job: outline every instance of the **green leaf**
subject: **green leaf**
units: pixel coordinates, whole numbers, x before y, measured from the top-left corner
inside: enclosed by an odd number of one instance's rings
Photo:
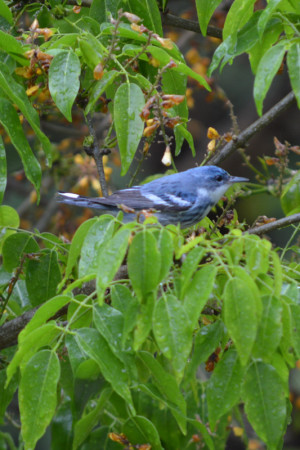
[[[223,30],[223,40],[227,39],[230,35],[233,36],[237,34],[238,30],[242,28],[249,20],[253,13],[253,6],[256,0],[235,0],[232,5],[227,15]]]
[[[169,401],[177,406],[182,414],[178,414],[173,408],[171,411],[181,430],[185,435],[186,431],[186,402],[179,388],[175,379],[172,375],[165,371],[158,361],[149,353],[145,351],[140,351],[137,356],[138,356],[146,367],[150,372],[154,383],[157,388],[164,397]]]
[[[90,229],[95,222],[97,222],[97,218],[92,218],[82,223],[76,231],[73,237],[71,245],[69,251],[67,264],[65,272],[65,276],[63,282],[67,279],[76,263],[81,251],[82,246],[85,238],[88,234]]]
[[[1,206],[6,188],[7,178],[7,171],[6,156],[5,149],[2,138],[0,135],[0,204]]]
[[[24,47],[22,45],[16,38],[9,34],[4,32],[5,31],[0,30],[0,50],[10,54],[16,61],[23,65],[29,65],[29,61],[24,55],[24,51],[28,50]]]
[[[123,349],[124,347],[129,333],[133,330],[136,325],[137,320],[139,311],[139,303],[136,297],[133,297],[133,293],[126,286],[120,285],[113,285],[111,291],[112,305],[120,311],[123,315],[123,329],[121,339],[121,344]],[[150,324],[151,326],[151,321],[148,317]]]
[[[26,273],[26,285],[31,304],[36,306],[55,296],[58,283],[61,281],[61,274],[57,259],[57,255],[56,251],[48,251],[46,250],[40,254],[37,260],[33,259],[29,260]]]
[[[205,253],[205,249],[200,246],[192,249],[187,255],[183,263],[181,268],[180,281],[180,294],[179,298],[183,300],[187,289],[191,282],[191,279]],[[178,259],[181,255],[176,255]]]
[[[266,27],[263,35],[261,39],[256,42],[254,46],[250,49],[249,54],[249,58],[251,66],[252,71],[255,75],[259,62],[262,57],[271,46],[277,41],[279,36],[283,30],[283,24],[279,18],[274,18],[269,21]]]
[[[137,318],[133,317],[133,323],[136,327],[134,333],[134,340],[133,347],[134,351],[138,350],[148,336],[151,330],[152,326],[152,319],[156,297],[156,295],[154,292],[150,292],[143,297],[143,302],[139,306],[138,313],[135,304],[133,314],[137,314],[136,317]],[[136,320],[134,324],[134,319]]]
[[[41,326],[29,334],[19,347],[17,351],[14,355],[7,369],[7,378],[6,385],[7,387],[12,377],[15,373],[20,364],[23,368],[29,360],[36,352],[40,348],[46,346],[55,339],[60,332],[61,331],[56,328],[56,324],[54,322],[50,322]]]
[[[143,133],[144,123],[141,118],[140,114],[145,103],[143,92],[138,85],[130,83],[123,83],[118,89],[115,95],[114,104],[114,115],[115,127],[119,146],[122,165],[122,170],[121,174],[124,175],[128,170],[134,156]]]
[[[57,354],[49,350],[42,350],[33,356],[27,364],[22,375],[19,390],[19,403],[22,427],[22,435],[26,449],[34,449],[37,441],[44,433],[47,427],[51,421],[55,411],[57,400],[57,385],[60,375],[60,366]]]
[[[271,84],[274,77],[278,71],[282,62],[282,60],[286,50],[286,41],[280,41],[278,44],[270,48],[263,56],[260,61],[258,66],[254,84],[254,97],[257,109],[259,115],[263,115],[262,114],[263,101]]]
[[[16,233],[10,236],[5,239],[2,250],[3,258],[3,266],[8,272],[12,272],[14,269],[20,265],[21,259],[24,253],[34,253],[39,251],[39,247],[35,239],[29,234],[20,232],[21,233]]]
[[[75,424],[74,431],[73,450],[77,449],[85,440],[91,433],[95,426],[99,421],[100,415],[103,409],[109,400],[110,395],[111,397],[112,389],[110,388],[106,388],[102,390],[99,399],[93,401],[96,404],[92,410],[87,414],[86,414]]]
[[[105,242],[110,240],[113,234],[114,226],[114,220],[112,216],[102,215],[98,220],[86,228],[84,227],[78,236],[74,245],[74,258],[77,257],[78,251],[76,251],[77,245],[81,243],[84,234],[87,234],[82,245],[80,262],[79,265],[79,277],[83,277],[90,274],[97,274],[98,270],[98,253],[101,246],[105,244]]]
[[[174,370],[176,376],[179,381],[182,377],[192,345],[192,330],[183,305],[175,296],[168,294],[170,295],[163,295],[155,304],[153,319],[153,330],[156,341],[160,350],[167,358],[171,360],[171,364]]]
[[[130,11],[140,17],[143,21],[143,25],[163,37],[163,33],[161,19],[161,15],[159,10],[157,0],[128,0],[126,7],[126,11]]]
[[[52,151],[51,144],[49,140],[45,134],[41,131],[40,124],[39,115],[30,102],[27,96],[24,88],[20,84],[16,82],[6,66],[6,65],[0,62],[0,87],[3,91],[4,95],[9,97],[12,102],[16,104],[29,123],[41,143],[46,156],[48,166],[51,166],[52,162]]]
[[[300,358],[300,306],[297,304],[291,304],[290,306],[292,322],[293,327],[292,328],[292,341],[295,352],[297,356],[297,358]]]
[[[246,263],[249,271],[253,277],[261,273],[267,273],[269,268],[269,257],[272,245],[269,241],[260,238],[257,236],[253,235],[251,236],[247,236],[247,239],[245,241]]]
[[[223,415],[227,413],[239,402],[242,384],[244,377],[245,370],[241,365],[237,352],[230,348],[228,351],[224,352],[223,356],[216,366],[208,382],[206,389],[207,400],[209,421],[211,429],[214,430],[216,423]]]
[[[9,101],[0,97],[0,121],[8,134],[14,146],[18,152],[23,164],[26,175],[29,180],[37,190],[38,198],[39,200],[39,191],[41,180],[41,168],[32,151],[25,136],[17,113],[15,109]]]
[[[156,290],[158,285],[161,267],[161,259],[155,238],[151,232],[145,229],[135,235],[129,248],[128,259],[128,272],[134,290],[141,301],[146,295]]]
[[[108,284],[112,281],[124,258],[127,250],[129,237],[130,237],[131,229],[121,228],[111,239],[106,241],[103,246],[100,247],[98,251],[98,268],[97,273],[96,284],[98,296],[98,300],[99,304],[103,304],[103,297]]]
[[[1,427],[4,423],[4,416],[7,409],[13,398],[14,394],[17,389],[19,385],[19,381],[18,376],[15,376],[11,381],[7,387],[5,387],[6,377],[6,370],[1,368],[0,373],[0,419]]]
[[[216,446],[215,448],[214,442],[210,434],[210,433],[206,427],[206,425],[196,419],[188,419],[188,423],[195,427],[201,434],[201,436],[205,443],[209,449],[210,450],[215,450]]]
[[[256,300],[254,295],[247,284],[243,280],[236,278],[228,280],[225,286],[224,297],[224,314],[225,324],[232,339],[237,349],[242,365],[245,365],[249,359],[256,336],[258,326]]]
[[[90,91],[89,97],[89,101],[85,110],[86,115],[92,111],[97,101],[103,92],[115,81],[116,77],[120,75],[120,73],[115,70],[111,70],[108,72],[104,73],[103,77],[98,81],[94,84]]]
[[[176,125],[174,132],[178,132],[188,143],[192,153],[192,156],[195,157],[196,155],[196,151],[195,149],[193,137],[191,133],[187,130],[186,125],[182,124]],[[179,155],[180,151],[176,151],[175,154],[177,156]]]
[[[111,384],[113,389],[120,395],[131,408],[132,414],[135,411],[128,385],[128,378],[123,364],[113,353],[104,338],[99,334],[97,330],[89,328],[83,328],[77,331],[77,336],[78,342],[86,354],[97,363],[105,379]]]
[[[120,0],[93,0],[92,4],[90,8],[90,17],[91,17],[101,24],[101,23],[109,21],[109,15],[111,14],[114,19],[117,19],[117,14],[119,7]]]
[[[282,1],[283,0],[270,0],[264,10],[263,10],[258,22],[257,27],[259,34],[260,38],[262,38],[264,32],[267,24],[268,22],[271,18],[274,11],[276,11],[277,7]]]
[[[13,208],[9,206],[5,205],[0,205],[0,227],[11,227],[18,228],[20,224],[20,220],[17,211]]]
[[[219,320],[214,323],[202,327],[198,332],[195,337],[193,348],[192,356],[188,364],[183,381],[186,387],[190,381],[194,379],[199,365],[207,360],[220,344],[222,337],[224,326],[222,322]]]
[[[281,206],[286,216],[295,213],[300,212],[300,171],[298,171],[292,178],[289,182],[285,187],[282,193],[280,201],[281,201]]]
[[[196,326],[202,310],[204,307],[213,289],[217,272],[217,268],[211,265],[207,265],[198,270],[190,284],[187,288],[184,298],[184,308],[191,325],[192,330]]]
[[[0,16],[4,17],[7,22],[11,25],[13,25],[13,17],[12,13],[10,9],[6,4],[4,1],[5,0],[0,0]]]
[[[245,404],[245,410],[249,421],[257,434],[267,445],[271,449],[276,449],[279,442],[283,435],[286,416],[286,402],[284,385],[280,377],[272,366],[259,361],[254,361],[250,366],[245,376],[245,380],[242,397]]]
[[[84,60],[88,67],[93,71],[97,65],[101,62],[102,54],[98,52],[96,48],[87,40],[80,37],[79,42],[79,46]]]
[[[52,298],[45,303],[41,305],[41,307],[36,310],[34,315],[28,324],[23,329],[18,336],[18,340],[19,344],[22,344],[27,336],[32,332],[37,329],[44,324],[52,317],[62,308],[71,301],[71,297],[65,295],[61,295]]]
[[[56,105],[65,117],[71,122],[72,118],[71,110],[80,86],[79,79],[81,68],[79,59],[75,52],[70,49],[62,51],[54,57],[51,63],[49,71],[49,87],[50,93]]]
[[[212,16],[215,10],[222,0],[209,0],[211,1],[203,0],[196,0],[196,4],[198,19],[201,31],[204,37],[205,35],[206,37],[207,27]]]
[[[160,269],[159,282],[162,282],[167,276],[169,272],[171,266],[173,262],[173,251],[174,253],[173,244],[173,240],[172,236],[170,232],[164,228],[160,228],[159,230],[154,230],[153,233],[156,239],[158,247],[159,252],[161,256],[161,265]]]
[[[281,321],[282,305],[280,300],[273,296],[262,296],[263,310],[263,319],[259,325],[257,335],[253,349],[253,356],[264,360],[270,363],[270,359],[279,345],[282,334],[282,325]]]
[[[121,350],[121,340],[123,328],[123,323],[124,321],[122,313],[116,309],[106,304],[101,305],[103,306],[96,305],[93,309],[93,319],[95,326],[101,335],[103,336],[113,352],[118,356]]]
[[[147,444],[151,446],[151,450],[163,450],[160,442],[160,438],[157,430],[151,421],[145,417],[141,416],[135,416],[130,418],[124,423],[123,428],[123,432],[126,436],[132,445],[138,445]]]

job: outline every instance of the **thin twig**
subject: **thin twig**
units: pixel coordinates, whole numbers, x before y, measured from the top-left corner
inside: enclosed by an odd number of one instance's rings
[[[250,229],[246,231],[246,233],[259,235],[267,233],[276,229],[282,228],[298,222],[300,222],[300,213],[298,213],[290,216],[279,219],[273,222],[268,223],[261,226],[255,227]]]
[[[163,12],[162,17],[162,23],[165,25],[174,26],[174,27],[183,29],[195,32],[201,34],[202,34],[201,29],[200,31],[199,23],[196,21],[181,18],[176,16],[169,13],[165,14]],[[221,29],[217,27],[208,25],[207,30],[207,36],[213,37],[217,38],[222,39],[222,29]]]
[[[90,135],[93,140],[89,147],[85,149],[87,153],[93,157],[96,163],[97,168],[99,176],[100,186],[101,184],[102,195],[106,197],[108,196],[108,192],[105,177],[103,162],[103,153],[100,149],[98,143],[95,130],[92,119],[91,115],[90,113],[86,115],[86,121],[89,129]]]
[[[219,163],[228,157],[232,153],[239,148],[244,146],[247,141],[253,136],[265,127],[275,119],[279,115],[286,109],[292,105],[295,100],[295,96],[294,92],[291,92],[287,95],[275,105],[266,113],[247,128],[221,149],[219,153],[215,155],[206,163],[210,165]]]

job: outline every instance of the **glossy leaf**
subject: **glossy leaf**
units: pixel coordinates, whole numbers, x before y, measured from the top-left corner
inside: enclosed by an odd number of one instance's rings
[[[42,325],[46,323],[50,318],[54,316],[57,312],[71,301],[71,299],[69,296],[61,295],[52,298],[42,305],[36,310],[34,315],[30,321],[20,333],[18,339],[19,344],[23,343],[26,337],[32,332],[37,329]]]
[[[281,41],[276,45],[270,48],[263,56],[260,61],[258,66],[254,84],[254,97],[258,114],[262,115],[263,101],[269,89],[274,77],[278,71],[282,62],[283,57],[286,50],[286,41]]]
[[[109,15],[111,14],[114,19],[117,19],[117,14],[119,7],[120,0],[93,0],[93,1],[90,8],[90,15],[93,19],[97,20],[98,23],[107,22],[109,21]]]
[[[300,171],[298,171],[292,178],[285,187],[282,193],[281,198],[281,206],[285,214],[288,215],[300,212]]]
[[[269,21],[262,36],[249,51],[249,58],[251,66],[252,71],[254,74],[257,72],[257,68],[261,58],[272,45],[277,41],[279,36],[283,30],[283,24],[279,18],[274,18]]]
[[[241,365],[237,352],[230,348],[228,351],[224,352],[223,356],[216,366],[208,382],[206,389],[207,400],[209,420],[211,429],[214,430],[217,420],[230,411],[239,401],[245,370]]]
[[[300,43],[298,42],[294,42],[291,46],[288,52],[287,57],[287,63],[291,84],[297,100],[298,106],[300,109]]]
[[[92,218],[82,223],[75,233],[73,237],[71,245],[69,251],[67,264],[65,272],[65,279],[70,275],[72,270],[75,265],[80,254],[83,243],[86,236],[89,232],[89,230],[94,224],[97,220],[97,218]]]
[[[133,311],[136,316],[137,317],[133,317],[133,324],[135,324],[134,336],[134,340],[133,347],[134,351],[137,351],[144,342],[148,336],[152,328],[152,320],[155,302],[156,298],[156,295],[153,291],[143,296],[143,301],[139,306],[138,310],[136,309]]]
[[[122,176],[127,172],[136,152],[139,143],[143,133],[144,124],[140,116],[140,114],[145,103],[143,92],[138,85],[130,83],[124,83],[117,90],[114,101],[114,115],[115,127],[119,146],[122,165]]]
[[[253,235],[248,237],[245,241],[246,263],[250,273],[255,276],[261,273],[267,273],[269,268],[269,257],[272,245],[268,240],[259,238],[258,236]]]
[[[105,406],[107,401],[108,402],[112,392],[111,388],[106,388],[102,390],[100,397],[96,400],[96,404],[92,410],[88,413],[83,416],[75,425],[74,430],[74,434],[73,449],[77,449],[85,440],[91,433],[93,429],[99,421],[99,417],[101,412]]]
[[[26,175],[29,180],[35,187],[39,198],[39,191],[41,180],[41,168],[30,147],[23,131],[17,112],[11,103],[7,100],[0,97],[0,121],[8,134],[14,146],[18,152],[23,164]]]
[[[208,1],[204,0],[196,0],[196,5],[198,17],[199,25],[200,25],[201,33],[206,37],[207,27],[212,16],[215,10],[222,0],[212,0]]]
[[[173,260],[173,242],[172,235],[164,228],[159,229],[153,232],[156,239],[157,244],[159,252],[161,256],[161,265],[160,269],[159,282],[162,282],[168,274]]]
[[[291,304],[290,306],[292,321],[293,326],[292,329],[292,340],[294,349],[298,359],[299,357],[300,359],[300,306],[297,304]]]
[[[272,366],[263,362],[257,361],[252,363],[246,373],[242,396],[245,405],[245,409],[248,419],[258,436],[267,444],[269,449],[276,449],[279,441],[283,434],[286,417],[286,402],[284,386],[280,377]]]
[[[191,325],[192,330],[195,327],[200,316],[201,312],[205,305],[212,291],[214,285],[215,279],[217,272],[217,268],[208,264],[197,271],[189,286],[187,287],[184,298],[184,308]]]
[[[13,17],[12,13],[10,9],[6,4],[4,1],[5,0],[0,0],[0,16],[2,16],[11,26],[13,23]]]
[[[184,370],[187,363],[188,356],[191,350],[192,342],[192,330],[189,321],[182,303],[174,296],[169,294],[170,295],[163,295],[155,304],[153,319],[153,330],[156,341],[160,350],[170,361],[177,378],[181,379]]]
[[[127,0],[128,2],[127,10],[135,14],[140,17],[143,21],[143,25],[144,25],[151,30],[163,37],[163,33],[161,20],[161,16],[158,5],[156,0]]]
[[[6,156],[5,149],[2,138],[0,135],[0,205],[1,205],[5,191],[6,187],[7,179],[7,171]]]
[[[112,307],[106,304],[101,305],[103,306],[96,305],[93,309],[93,320],[96,327],[99,332],[105,339],[107,343],[115,354],[118,355],[121,350],[121,340],[123,328],[123,314],[119,311]]]
[[[54,57],[51,63],[49,71],[49,87],[50,93],[56,105],[65,117],[71,122],[72,120],[72,115],[71,110],[79,89],[80,84],[79,81],[79,77],[81,70],[80,62],[75,52],[71,50],[63,50]]]
[[[150,372],[153,379],[155,385],[162,395],[166,397],[169,401],[177,405],[181,413],[180,416],[176,411],[172,410],[172,413],[184,435],[186,431],[186,402],[178,386],[174,377],[166,371],[154,357],[149,353],[145,351],[139,351],[138,356],[141,360],[145,366]]]
[[[225,324],[238,352],[242,364],[245,365],[249,359],[256,336],[258,323],[256,312],[256,303],[255,296],[244,282],[244,280],[233,278],[226,283],[224,294],[224,312]]]
[[[46,156],[48,166],[51,166],[52,162],[52,151],[51,144],[47,136],[41,130],[39,117],[37,112],[32,105],[29,100],[25,90],[20,84],[16,82],[12,75],[10,74],[8,69],[5,64],[0,62],[0,87],[3,91],[4,95],[9,97],[12,102],[16,104],[29,123],[41,143]]]
[[[271,357],[274,353],[279,345],[281,339],[282,333],[281,315],[282,311],[281,301],[277,298],[273,296],[262,297],[263,309],[263,319],[259,325],[257,335],[253,349],[253,356],[269,362]]]
[[[179,133],[188,143],[193,157],[197,156],[196,155],[196,152],[194,144],[193,136],[192,135],[188,130],[184,124],[180,124],[176,126],[174,130],[175,133]],[[176,150],[176,156],[178,156],[180,152],[181,148]]]
[[[144,230],[144,231],[137,233],[133,239],[129,248],[128,259],[128,272],[134,290],[140,300],[146,297],[152,291],[156,290],[159,280],[161,264],[161,259],[155,238],[150,231]]]
[[[281,0],[270,0],[264,10],[263,10],[257,25],[257,29],[261,38],[265,30],[266,26],[268,22],[271,18],[274,11],[276,11],[277,6],[283,1]]]
[[[133,416],[126,421],[123,426],[123,432],[129,440],[131,444],[136,445],[147,444],[151,446],[151,450],[162,450],[160,439],[158,432],[154,425],[148,418],[141,416]]]
[[[29,61],[28,60],[24,55],[25,50],[21,43],[13,36],[1,30],[0,31],[0,50],[10,54],[12,58],[13,58],[18,62],[23,65],[29,65]]]
[[[185,258],[181,268],[180,281],[180,299],[184,298],[186,291],[191,282],[192,277],[205,253],[205,249],[199,246],[194,248],[190,251],[188,253]],[[177,258],[180,256],[176,254]]]
[[[88,328],[83,328],[77,331],[77,336],[78,342],[87,355],[97,363],[105,379],[111,384],[113,389],[122,397],[131,408],[131,411],[134,412],[134,408],[128,384],[128,378],[123,364],[112,352],[105,339],[99,334],[97,330]]]
[[[36,353],[39,348],[49,345],[59,334],[61,332],[57,328],[55,322],[52,321],[47,323],[32,331],[26,338],[19,347],[17,351],[14,355],[7,369],[7,377],[6,386],[8,385],[12,377],[15,373],[18,367],[24,368],[31,357]]]
[[[196,374],[198,368],[200,364],[206,361],[209,357],[217,348],[220,344],[222,338],[224,327],[223,323],[219,320],[214,323],[204,326],[199,330],[195,336],[192,355],[188,363],[185,375],[183,382],[186,384],[193,380]]]
[[[98,254],[100,247],[110,240],[113,234],[114,226],[114,220],[111,216],[105,215],[100,217],[97,221],[92,223],[91,226],[85,227],[83,228],[75,242],[74,247],[74,258],[77,254],[76,248],[78,243],[82,242],[83,235],[86,234],[81,250],[81,256],[79,266],[79,278],[91,274],[96,274],[98,271]]]
[[[34,253],[39,251],[39,247],[35,239],[29,234],[20,232],[12,235],[7,238],[4,242],[2,250],[3,258],[3,265],[5,269],[9,272],[11,272],[20,265],[22,256],[26,253]]]
[[[33,449],[38,440],[45,432],[47,427],[51,421],[55,411],[57,400],[57,385],[60,374],[60,366],[57,354],[49,350],[42,350],[34,355],[27,364],[21,378],[19,390],[19,403],[22,427],[22,435],[25,444],[25,448],[29,449]]]
[[[224,40],[228,38],[228,36],[232,35],[234,36],[240,28],[241,28],[245,25],[250,18],[253,12],[253,6],[256,0],[235,0],[231,6],[226,18],[223,30],[223,38]]]
[[[101,305],[103,302],[103,296],[108,285],[112,281],[124,258],[127,250],[129,237],[130,237],[131,229],[121,228],[112,238],[104,243],[104,245],[99,248],[97,259],[98,257],[98,268],[97,273],[96,284],[98,295],[98,301]]]
[[[61,281],[61,274],[57,258],[57,253],[54,251],[45,251],[39,255],[37,260],[33,259],[29,260],[26,273],[26,285],[31,304],[36,306],[55,296],[58,283]]]
[[[94,84],[90,91],[89,100],[89,101],[85,110],[86,115],[92,111],[97,101],[103,92],[115,81],[116,77],[120,75],[118,71],[113,70],[109,70],[111,71],[104,73],[103,77],[98,81]]]

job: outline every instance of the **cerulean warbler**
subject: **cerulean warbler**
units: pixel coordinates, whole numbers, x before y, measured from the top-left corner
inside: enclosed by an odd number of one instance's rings
[[[91,198],[72,193],[58,193],[58,202],[101,210],[101,212],[116,215],[121,208],[124,213],[124,221],[128,222],[135,219],[137,212],[143,221],[146,209],[154,214],[162,225],[179,223],[182,229],[191,226],[197,223],[207,215],[210,210],[219,200],[233,183],[250,181],[246,178],[230,176],[225,170],[215,166],[202,166],[160,178],[139,186],[135,186],[117,191],[108,197],[101,197]]]

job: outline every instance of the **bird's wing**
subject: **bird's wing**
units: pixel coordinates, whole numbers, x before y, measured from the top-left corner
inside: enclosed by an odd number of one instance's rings
[[[188,210],[193,205],[196,198],[191,197],[188,200],[183,198],[175,193],[155,193],[143,188],[143,186],[136,186],[131,188],[121,190],[116,192],[107,198],[100,200],[102,204],[113,205],[123,205],[137,210],[146,209],[154,209],[163,212],[176,212]]]

